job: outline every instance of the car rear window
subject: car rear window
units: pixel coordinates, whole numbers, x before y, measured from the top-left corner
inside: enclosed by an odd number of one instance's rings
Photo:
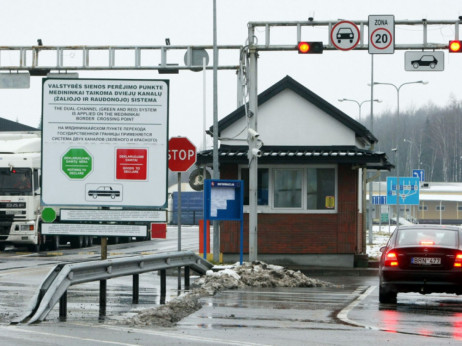
[[[440,229],[402,229],[398,231],[397,238],[397,246],[409,246],[422,245],[452,247],[458,247],[458,230]]]

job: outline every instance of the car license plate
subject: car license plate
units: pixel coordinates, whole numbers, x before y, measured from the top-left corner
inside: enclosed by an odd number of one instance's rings
[[[427,257],[413,257],[411,261],[411,263],[415,264],[424,265],[441,264],[441,258]]]

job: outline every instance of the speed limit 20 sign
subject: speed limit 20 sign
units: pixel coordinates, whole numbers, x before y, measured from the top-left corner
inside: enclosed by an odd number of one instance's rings
[[[394,52],[395,45],[394,28],[395,24],[394,19],[394,15],[369,15],[368,25],[369,37],[368,52],[371,54],[393,54]]]

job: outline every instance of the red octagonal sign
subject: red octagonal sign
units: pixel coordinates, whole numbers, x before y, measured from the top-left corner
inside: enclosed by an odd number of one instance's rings
[[[188,170],[196,161],[196,147],[190,142],[188,138],[184,137],[174,137],[169,140],[168,161],[168,166],[171,171],[178,172],[184,172]]]

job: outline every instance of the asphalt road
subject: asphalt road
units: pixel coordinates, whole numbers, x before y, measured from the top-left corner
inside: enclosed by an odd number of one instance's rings
[[[0,333],[2,345],[171,345],[307,345],[364,345],[368,344],[411,345],[442,345],[459,344],[462,340],[462,298],[452,295],[438,295],[398,294],[398,304],[385,305],[378,303],[378,277],[355,275],[355,271],[332,276],[321,276],[322,272],[318,272],[319,278],[343,286],[326,288],[253,288],[223,291],[214,296],[201,299],[203,307],[171,328],[164,328],[156,326],[140,327],[121,324],[122,320],[138,311],[158,305],[159,277],[153,273],[140,276],[140,305],[131,305],[131,277],[108,280],[108,315],[106,320],[98,322],[98,284],[90,283],[76,286],[68,293],[68,317],[66,322],[59,322],[57,307],[51,312],[46,321],[32,325],[10,325],[9,320],[22,313],[35,288],[54,264],[61,261],[74,261],[80,258],[98,257],[98,247],[84,250],[63,249],[59,254],[23,254],[12,251],[0,254]],[[113,256],[152,251],[175,250],[175,230],[169,230],[168,239],[111,246],[109,251]],[[167,282],[169,300],[178,295],[175,276],[169,276]],[[196,235],[185,230],[183,244],[194,244]]]

